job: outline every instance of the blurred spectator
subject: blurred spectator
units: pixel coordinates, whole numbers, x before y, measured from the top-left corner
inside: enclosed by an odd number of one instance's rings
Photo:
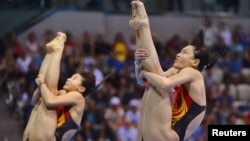
[[[117,132],[119,137],[121,140],[122,141],[136,141],[137,137],[137,129],[132,122],[133,121],[127,120],[126,119],[123,126],[122,124],[122,126],[118,128]]]
[[[163,44],[161,42],[157,33],[153,33],[152,35],[152,39],[155,47],[158,55],[159,55],[159,58],[163,58],[161,57],[165,55],[163,51]]]
[[[6,48],[6,49],[11,51],[11,52],[14,56],[14,58],[16,58],[21,55],[22,49],[22,47],[20,43],[17,38],[17,36],[15,32],[13,32],[7,37]]]
[[[95,48],[96,46],[95,51],[95,55],[98,59],[100,57],[101,59],[103,55],[104,56],[110,56],[107,52],[107,51],[111,51],[112,49],[110,43],[107,41],[106,40],[104,33],[100,32],[96,35],[95,42]],[[106,57],[103,57],[104,58]]]
[[[230,46],[232,41],[232,34],[230,29],[227,24],[227,21],[224,19],[220,19],[218,25],[219,34],[222,38],[223,39],[223,43],[227,46]]]
[[[89,140],[97,140],[101,135],[101,131],[102,131],[104,127],[103,122],[104,124],[104,118],[103,113],[98,108],[95,101],[90,99],[89,99],[86,104],[86,108],[84,116],[84,125],[83,129],[84,133],[84,137],[86,141]]]
[[[217,104],[217,92],[216,92],[214,87],[212,86],[206,88],[207,102],[207,112],[210,113],[215,111],[217,107],[216,108]]]
[[[118,72],[124,67],[124,63],[126,62],[128,55],[127,57],[128,53],[128,47],[126,41],[125,41],[123,33],[119,32],[118,31],[115,35],[114,40],[112,44],[112,51],[114,55],[115,59],[114,61],[114,65],[116,72]]]
[[[225,63],[226,67],[225,65],[224,77],[227,79],[226,82],[230,82],[239,83],[240,81],[241,74],[241,70],[243,67],[243,62],[241,57],[242,57],[240,53],[238,52],[232,52],[229,59],[228,60],[227,59]]]
[[[224,125],[228,124],[229,118],[231,114],[232,108],[231,106],[227,106],[230,104],[228,100],[229,99],[221,99],[221,101],[217,104],[219,104],[218,107],[217,111],[215,112],[216,116],[216,118],[220,124]]]
[[[139,110],[140,104],[140,100],[138,99],[131,99],[129,103],[129,107],[125,114],[125,117],[126,121],[130,121],[132,125],[133,124],[136,128],[138,124],[140,119],[140,114]]]
[[[8,87],[7,85],[10,80],[11,82],[11,73],[14,69],[14,67],[16,64],[14,56],[11,50],[7,50],[6,54],[5,54],[1,60],[0,69],[0,79],[1,97],[3,96],[7,96],[4,94],[8,94]]]
[[[66,57],[71,56],[74,54],[75,55],[77,54],[76,50],[77,46],[75,41],[73,39],[72,35],[70,31],[66,31],[68,32],[64,32],[66,33],[66,38],[67,36],[65,43],[63,55]]]
[[[28,87],[31,85],[37,85],[35,83],[35,79],[36,79],[39,72],[39,68],[38,70],[35,65],[32,63],[28,66],[28,71],[25,76],[26,83]]]
[[[123,33],[119,32],[117,32],[114,38],[114,41],[112,45],[114,56],[115,54],[115,59],[118,61],[123,63],[124,62],[125,62],[127,58],[128,48],[126,41],[125,41]]]
[[[108,74],[110,69],[113,65],[113,61],[111,60],[115,59],[113,57],[111,44],[106,40],[104,33],[100,32],[98,33],[97,34],[95,40],[95,55],[96,65],[104,74]]]
[[[231,115],[229,117],[228,125],[243,125],[244,124],[244,120],[243,120],[242,116],[240,116],[234,113],[231,113]]]
[[[34,58],[32,58],[32,64],[34,65],[35,69],[39,70],[39,69],[42,64],[43,59],[45,56],[46,52],[46,48],[44,47],[40,47],[39,50],[40,53],[38,54],[39,55]]]
[[[217,42],[213,47],[211,51],[215,53],[222,52],[220,51],[224,48],[226,48],[225,54],[224,54],[218,58],[216,65],[221,69],[222,69],[224,60],[227,53],[229,49],[228,50],[229,46],[227,46],[224,42],[224,40],[222,36],[220,36],[217,38]]]
[[[204,36],[204,40],[205,46],[209,48],[210,49],[212,49],[215,44],[217,43],[217,39],[219,35],[219,32],[217,27],[213,22],[213,20],[211,16],[207,15],[206,14],[203,18],[203,26],[205,34]]]
[[[125,112],[122,106],[121,107],[120,98],[116,96],[112,96],[114,97],[111,97],[110,102],[110,107],[107,108],[104,116],[105,118],[108,122],[110,126],[113,130],[117,130],[118,128],[124,124],[124,120]]]
[[[244,123],[247,125],[249,125],[250,123],[250,112],[248,112],[244,114],[243,119]]]
[[[242,44],[244,48],[249,42],[250,44],[250,42],[247,31],[243,26],[243,25],[239,23],[235,25],[232,29],[232,33],[238,35],[239,36],[239,40],[240,44]]]
[[[225,100],[226,101],[225,104],[227,105],[224,105],[228,108],[232,108],[233,102],[235,100],[233,96],[231,95],[230,94],[230,85],[228,84],[226,84],[224,89],[223,89],[221,93],[217,98],[217,102],[220,103],[221,103]]]
[[[116,87],[117,91],[117,95],[121,100],[121,105],[123,105],[124,106],[129,104],[130,99],[131,99],[133,94],[130,92],[129,85],[129,77],[127,76],[122,75],[122,77],[121,75],[117,83],[118,84],[117,86],[119,87]],[[129,74],[127,73],[126,73],[127,75]]]
[[[95,63],[95,62],[91,63],[89,65],[85,65],[85,68],[94,73],[96,80],[96,85],[98,85],[104,78],[104,74],[103,73],[98,67]],[[102,88],[103,84],[97,89],[100,90]]]
[[[87,31],[87,30],[83,32],[82,38],[80,44],[82,55],[88,58],[93,58],[95,57],[95,53],[94,40],[90,32],[91,31]]]
[[[26,41],[25,40],[25,45],[24,45],[26,49],[27,55],[31,56],[33,58],[37,58],[35,57],[39,56],[40,52],[39,53],[40,44],[37,39],[37,34],[34,32],[32,31],[28,33]]]
[[[7,78],[8,78],[6,83],[7,86],[8,98],[6,98],[6,103],[9,108],[11,114],[17,114],[17,112],[19,109],[18,104],[18,100],[21,99],[22,93],[23,92],[22,89],[23,88],[22,85],[23,84],[22,82],[25,77],[23,73],[21,71],[19,65],[18,65],[15,63],[12,70],[8,70],[7,74]]]
[[[25,74],[29,71],[29,67],[32,62],[32,58],[28,53],[27,55],[27,50],[25,49],[24,48],[20,56],[18,56],[16,62],[19,66],[21,70],[21,72]]]
[[[213,86],[217,84],[218,83],[219,83],[217,80],[216,75],[215,75],[213,70],[211,69],[207,70],[204,70],[203,75],[204,73],[205,84],[206,88],[212,87]]]
[[[108,105],[108,103],[109,97],[106,95],[105,94],[103,91],[103,88],[102,91],[98,91],[95,93],[97,94],[91,95],[91,99],[95,100],[95,101],[97,105],[97,107],[102,108],[100,109],[105,109]],[[104,82],[103,85],[104,89],[106,85],[106,82]]]
[[[97,140],[102,141],[108,141],[106,140],[111,141],[119,141],[119,137],[117,133],[117,130],[113,128],[113,125],[109,123],[111,122],[108,120],[106,120],[104,124],[104,130],[103,128],[102,133],[99,139]]]
[[[236,33],[235,32],[232,36],[232,43],[229,47],[229,52],[235,52],[239,53],[240,56],[239,56],[241,59],[244,52],[244,50],[245,50],[243,45],[241,43],[241,38],[240,34]]]

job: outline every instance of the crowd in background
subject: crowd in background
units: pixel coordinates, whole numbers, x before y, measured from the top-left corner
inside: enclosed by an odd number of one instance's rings
[[[59,87],[61,88],[66,78],[70,76],[75,72],[82,69],[86,69],[94,72],[98,84],[115,67],[115,72],[96,92],[96,93],[86,97],[86,107],[80,129],[75,136],[74,141],[135,141],[139,119],[140,102],[145,88],[136,83],[134,71],[134,52],[136,48],[135,37],[131,36],[127,42],[125,39],[123,33],[118,31],[112,42],[108,42],[105,38],[105,33],[99,33],[95,35],[90,31],[82,31],[81,40],[75,40],[73,34],[69,31],[64,31],[67,36],[61,64]],[[216,24],[211,17],[207,16],[203,19],[203,27],[205,30],[205,44],[211,52],[218,52],[226,45],[227,51],[217,62],[214,68],[203,71],[206,86],[207,102],[207,110],[206,115],[201,125],[188,141],[206,141],[208,125],[213,124],[250,124],[250,97],[249,93],[250,83],[250,29],[244,29],[239,23],[229,28],[225,19],[220,19]],[[46,52],[45,44],[55,37],[57,31],[48,28],[44,33],[42,38],[37,38],[36,31],[31,31],[28,35],[24,44],[20,43],[15,32],[1,39],[0,48],[0,97],[5,99],[5,103],[8,107],[11,114],[17,118],[20,122],[21,128],[25,127],[31,111],[33,107],[30,102],[33,93],[37,86],[34,81],[37,76],[40,67]],[[188,44],[187,40],[182,38],[180,34],[176,34],[162,43],[156,35],[152,35],[154,43],[158,53],[160,61],[164,70],[168,69],[171,66],[176,55],[184,46]]]

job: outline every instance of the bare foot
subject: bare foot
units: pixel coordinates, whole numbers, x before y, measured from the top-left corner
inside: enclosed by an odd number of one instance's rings
[[[58,50],[62,50],[64,48],[64,44],[66,40],[66,36],[65,33],[59,32],[57,32],[57,35],[53,40],[46,44],[46,47],[48,51],[49,52]]]
[[[133,0],[131,4],[132,6],[132,17],[130,21],[129,20],[129,25],[135,29],[136,30],[137,30],[143,27],[144,26],[148,26],[149,24],[148,18],[144,5],[141,1],[137,0]]]

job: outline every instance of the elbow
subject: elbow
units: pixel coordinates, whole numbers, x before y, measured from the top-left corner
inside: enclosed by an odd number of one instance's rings
[[[44,99],[44,104],[47,106],[45,107],[52,108],[56,107],[53,101],[53,99]]]
[[[161,69],[157,69],[156,74],[161,75],[159,76],[164,76],[164,71]]]

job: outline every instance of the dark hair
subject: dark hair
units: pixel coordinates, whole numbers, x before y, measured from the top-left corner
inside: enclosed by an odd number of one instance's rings
[[[83,94],[84,94],[85,97],[87,93],[88,94],[92,89],[96,87],[96,83],[95,85],[96,80],[95,76],[92,72],[86,71],[80,71],[82,72],[78,72],[83,78],[82,82],[82,86],[84,86],[86,90],[85,90]]]
[[[85,89],[84,96],[87,96],[96,92],[96,90],[100,87],[102,83],[106,80],[114,73],[115,69],[113,68],[109,74],[105,76],[103,80],[98,84],[96,86],[96,80],[95,76],[92,72],[86,71],[79,72],[79,74],[83,77],[82,86],[84,86],[86,90]]]
[[[201,71],[205,68],[205,69],[209,69],[213,67],[219,57],[224,54],[226,50],[226,46],[223,47],[219,53],[216,53],[212,55],[206,47],[205,48],[204,41],[204,31],[203,29],[199,29],[197,33],[194,36],[191,42],[191,45],[195,46],[194,57],[195,59],[199,59],[200,61],[199,65],[198,66],[198,70]]]

